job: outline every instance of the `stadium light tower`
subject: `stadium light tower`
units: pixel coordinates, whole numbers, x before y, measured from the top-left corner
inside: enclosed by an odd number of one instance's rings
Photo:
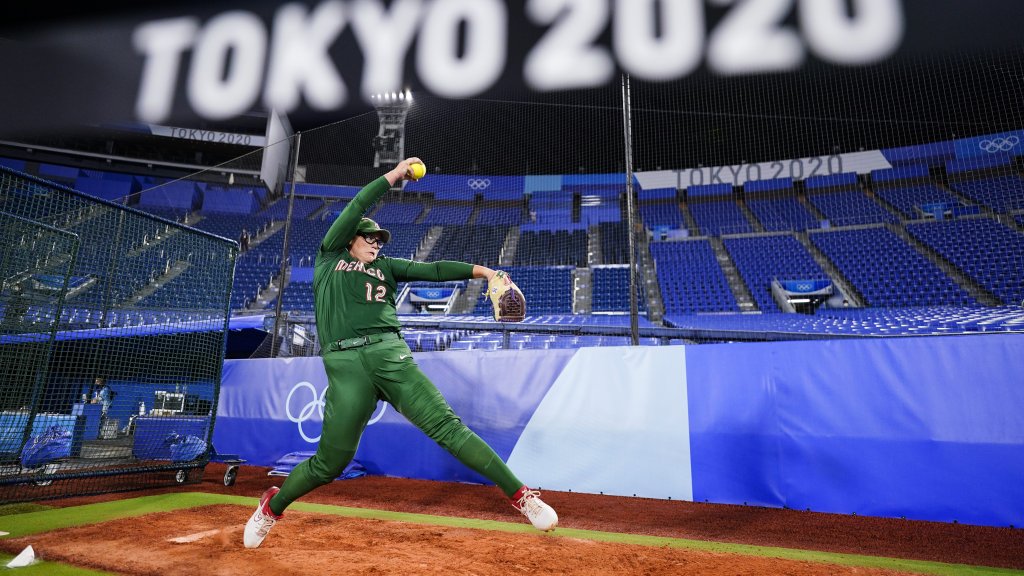
[[[379,133],[374,139],[374,167],[397,164],[404,159],[404,142],[405,120],[413,101],[411,90],[407,89],[403,92],[380,93],[371,95],[371,99],[377,111],[379,120]]]

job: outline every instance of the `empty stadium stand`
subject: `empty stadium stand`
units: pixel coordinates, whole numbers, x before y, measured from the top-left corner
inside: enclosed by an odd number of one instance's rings
[[[313,288],[313,282],[306,282],[290,281],[285,288],[281,298],[282,309],[291,311],[306,312],[312,313],[314,309]],[[277,303],[270,303],[269,307]]]
[[[522,207],[517,206],[499,207],[493,206],[491,207],[481,207],[478,211],[474,223],[478,225],[505,225],[518,226],[526,221]]]
[[[871,307],[894,307],[948,305],[973,306],[979,304],[972,296],[939,268],[905,241],[887,228],[880,226],[853,230],[837,230],[810,234],[811,241],[828,256]]]
[[[577,230],[553,230],[521,231],[516,254],[515,262],[516,266],[559,265],[570,265],[584,268],[587,264],[587,235],[585,230]]]
[[[674,242],[655,242],[649,246],[657,268],[657,275],[665,307],[666,314],[739,311],[738,305],[729,287],[728,282],[711,246],[707,239],[696,239]]]
[[[421,224],[389,224],[384,226],[391,234],[391,239],[379,252],[383,255],[398,258],[413,259],[429,230],[429,226]]]
[[[608,264],[621,264],[629,262],[629,244],[628,230],[625,223],[615,222],[604,222],[597,225],[596,230],[600,237],[600,243],[602,258],[601,263]]]
[[[999,307],[967,308],[955,306],[932,306],[889,309],[881,308],[822,309],[816,315],[794,314],[749,314],[717,315],[687,314],[665,315],[666,324],[674,327],[698,331],[711,340],[742,338],[751,334],[759,334],[763,337],[776,336],[783,338],[806,337],[859,337],[940,335],[991,332],[1018,332],[1024,329],[1024,312],[1018,307]]]
[[[472,205],[434,205],[420,222],[430,225],[463,225],[469,223],[474,210]]]
[[[753,212],[766,232],[783,231],[803,231],[820,227],[820,221],[801,202],[796,195],[791,196],[767,198],[763,197],[747,198],[746,203],[747,207]]]
[[[781,311],[771,292],[771,284],[773,280],[824,279],[828,277],[804,246],[791,233],[761,236],[731,237],[723,239],[724,244],[761,311],[768,312],[777,312]]]
[[[908,219],[916,219],[933,215],[936,210],[941,214],[961,203],[957,197],[935,184],[928,183],[909,186],[884,186],[876,187],[875,191],[878,196],[896,208]]]
[[[573,314],[573,266],[550,266],[548,267],[508,267],[504,268],[516,284],[525,294],[529,294],[527,308],[527,314]],[[486,285],[478,298],[475,313],[488,315],[493,313],[493,306],[486,294]]]
[[[1021,193],[1024,189],[1024,179],[1014,173],[996,176],[991,176],[974,179],[951,180],[950,186],[965,196],[1000,213],[1004,213],[1013,210],[1024,209],[1024,198]]]
[[[639,210],[641,219],[647,227],[652,229],[658,227],[679,228],[677,229],[685,228],[682,214],[679,209],[678,203],[674,200],[651,202],[643,202],[639,203]]]
[[[699,228],[701,235],[719,236],[727,234],[733,234],[754,232],[752,226],[734,200],[728,199],[718,199],[693,202],[689,203],[689,209]]]
[[[440,236],[437,240],[427,259],[432,261],[441,260],[452,260],[472,263],[496,268],[501,250],[509,231],[510,226],[486,225],[465,225],[457,225],[445,226]]]
[[[899,220],[895,216],[860,190],[839,190],[837,191],[808,193],[808,200],[822,213],[828,218],[831,226],[846,226],[877,223],[893,223]]]
[[[893,335],[1024,329],[1024,322],[1009,309],[984,307],[997,301],[1008,307],[1024,302],[1024,180],[1009,163],[980,166],[950,160],[944,165],[907,164],[863,174],[843,173],[798,180],[784,178],[746,182],[741,188],[726,184],[638,190],[636,208],[647,231],[679,230],[673,238],[655,234],[648,248],[664,307],[666,325],[776,330],[780,332]],[[521,194],[504,190],[474,194],[431,192],[383,201],[369,215],[393,233],[382,254],[394,257],[462,261],[507,269],[526,294],[533,323],[574,315],[574,274],[588,267],[591,318],[628,312],[629,243],[622,184],[564,184]],[[234,240],[246,229],[255,242],[237,258],[231,309],[246,310],[280,278],[288,198],[269,200],[259,188],[94,170],[0,158],[2,167],[29,170],[103,199],[131,204],[149,213]],[[120,292],[105,296],[134,309],[110,314],[111,324],[168,321],[203,305],[204,295],[178,289],[175,278],[182,270],[202,266],[204,256],[184,249],[166,226],[155,220],[137,245],[125,247],[124,259],[133,275],[118,284]],[[299,183],[296,190],[288,242],[288,265],[310,267],[324,234],[358,187]],[[812,318],[782,313],[771,292],[772,279],[828,279],[830,273],[855,291],[867,310],[819,309]],[[497,347],[507,335],[410,328],[404,335],[415,350],[473,349]],[[509,342],[513,348],[549,348],[627,344],[619,338],[585,335],[519,334]],[[89,321],[102,296],[86,288],[70,297],[64,314],[68,321]],[[295,279],[285,286],[281,301],[285,310],[312,312],[312,284]],[[473,318],[489,317],[492,306],[482,293],[466,299]],[[750,307],[743,290],[749,290],[757,306],[757,319],[740,318],[737,297]],[[110,225],[101,218],[82,217],[68,228]],[[86,247],[78,257],[85,270],[93,256]],[[640,311],[649,308],[641,288]],[[33,310],[40,318],[53,311]]]
[[[425,206],[419,202],[388,202],[380,205],[370,216],[381,225],[388,224],[411,224],[415,223],[425,210]]]
[[[907,231],[916,238],[931,247],[990,292],[1005,304],[1020,304],[1024,299],[1024,276],[1021,272],[1021,263],[1024,259],[1024,234],[988,217],[965,218],[955,220],[932,222],[915,222],[907,224]]]
[[[629,287],[629,266],[617,266],[594,266],[592,276],[593,292],[591,305],[593,312],[630,312],[631,302]],[[641,312],[646,310],[646,294],[641,284],[638,288],[638,308]]]

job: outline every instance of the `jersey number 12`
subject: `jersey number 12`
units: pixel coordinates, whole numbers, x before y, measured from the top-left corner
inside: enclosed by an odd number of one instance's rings
[[[386,286],[384,285],[377,286],[375,295],[372,284],[368,282],[365,283],[366,289],[366,300],[368,301],[385,302]]]

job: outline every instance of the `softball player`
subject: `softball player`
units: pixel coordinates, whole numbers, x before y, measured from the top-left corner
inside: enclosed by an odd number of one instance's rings
[[[410,165],[419,162],[419,158],[408,158],[361,190],[333,223],[319,247],[314,273],[314,296],[317,330],[329,384],[325,400],[322,435],[315,455],[296,466],[280,488],[267,489],[244,529],[244,546],[250,548],[258,547],[291,502],[338,477],[353,458],[362,433],[379,400],[386,401],[462,463],[495,483],[538,530],[550,531],[558,524],[557,513],[539,498],[539,492],[524,485],[492,449],[458,417],[435,386],[418,367],[399,331],[395,300],[397,282],[418,280],[439,281],[485,278],[489,280],[497,271],[483,266],[451,261],[427,263],[377,255],[383,245],[390,240],[390,234],[371,219],[362,217],[391,186],[404,179],[413,179]]]

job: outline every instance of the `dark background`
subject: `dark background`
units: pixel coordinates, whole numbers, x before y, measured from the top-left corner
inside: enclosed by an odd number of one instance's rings
[[[821,63],[812,58],[795,72],[725,78],[702,69],[682,79],[664,83],[631,82],[634,170],[648,170],[733,164],[917,144],[1020,128],[1024,63],[1019,27],[1024,20],[1024,3],[1014,0],[904,0],[906,37],[896,55],[874,66],[853,68]],[[130,120],[138,76],[138,58],[125,53],[126,39],[134,24],[162,16],[215,14],[236,6],[271,17],[279,2],[163,2],[99,2],[56,12],[40,3],[16,6],[0,26],[0,54],[7,76],[0,98],[0,139],[212,165],[251,152],[251,148],[208,144],[137,135],[103,127]],[[429,157],[436,171],[455,173],[599,173],[625,170],[621,82],[595,89],[554,93],[533,93],[518,80],[525,51],[545,32],[525,19],[521,2],[509,1],[510,47],[505,77],[493,89],[472,100],[447,100],[424,92],[409,64],[409,84],[417,98],[407,120],[406,152]],[[378,129],[373,109],[356,101],[343,109],[324,114],[302,108],[288,118],[295,129],[306,132],[337,123],[344,140],[311,145],[304,151],[303,162],[353,166],[373,164],[371,142]],[[225,122],[209,123],[179,109],[170,125],[255,134],[263,134],[266,112],[258,109]],[[361,71],[361,58],[351,32],[346,29],[331,53],[353,94]],[[707,4],[707,30],[712,30],[728,9]],[[786,24],[795,24],[795,6]],[[600,40],[610,42],[608,29]]]

